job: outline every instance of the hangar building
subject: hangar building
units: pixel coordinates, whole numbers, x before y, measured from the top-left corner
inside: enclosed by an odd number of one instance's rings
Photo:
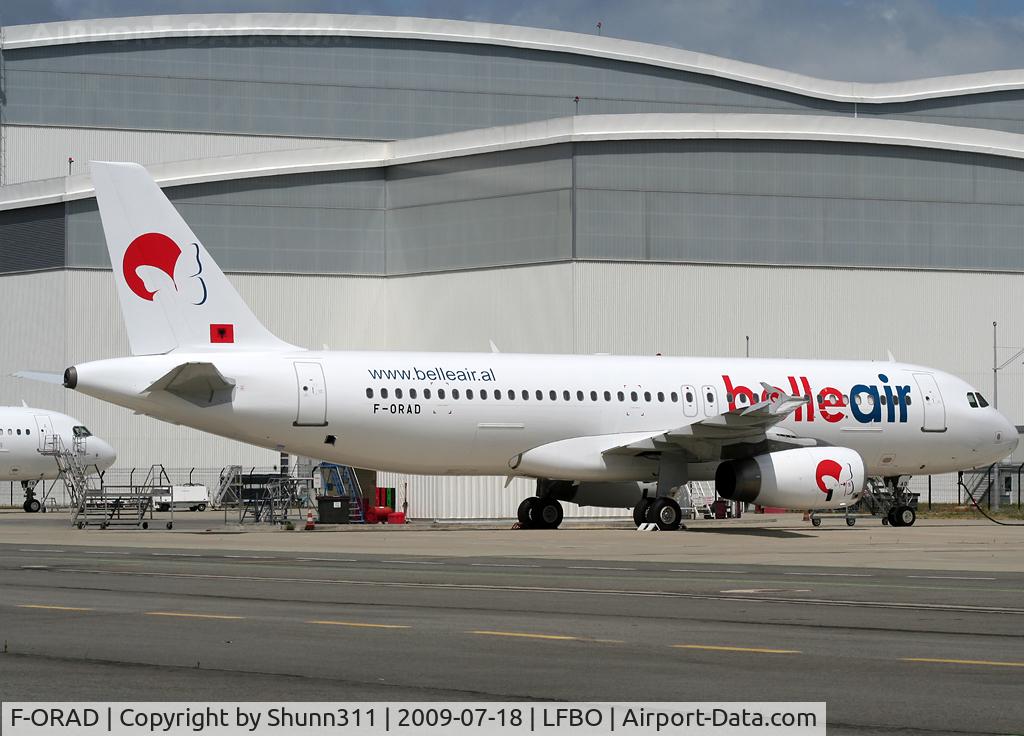
[[[0,68],[0,283],[5,316],[0,361],[0,397],[69,412],[115,444],[121,467],[271,466],[277,454],[147,419],[52,386],[10,378],[17,369],[60,370],[71,363],[128,354],[86,163],[91,159],[135,160],[147,166],[267,326],[289,342],[320,348],[486,351],[492,339],[502,351],[740,356],[759,356],[899,359],[947,370],[991,391],[993,322],[998,322],[1000,361],[1024,345],[1020,286],[1024,281],[1024,70],[879,84],[830,81],[691,52],[606,37],[461,21],[343,15],[229,14],[123,18],[5,27]],[[380,484],[407,489],[412,516],[510,516],[531,485],[518,481],[504,491],[502,478],[423,478],[383,474]],[[1000,371],[999,409],[1024,424],[1020,365]]]

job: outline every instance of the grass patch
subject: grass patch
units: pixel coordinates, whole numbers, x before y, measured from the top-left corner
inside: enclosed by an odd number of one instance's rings
[[[939,504],[933,504],[929,511],[926,502],[919,501],[917,512],[920,519],[980,519],[985,517],[971,505]],[[982,503],[982,509],[988,514],[994,518],[1002,520],[1017,520],[1024,521],[1024,509],[1018,509],[1015,500],[1013,505],[1001,507],[999,511],[989,510],[986,504]]]

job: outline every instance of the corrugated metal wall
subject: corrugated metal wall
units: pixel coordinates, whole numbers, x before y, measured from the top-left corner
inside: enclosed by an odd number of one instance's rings
[[[319,147],[334,142],[320,138],[238,135],[93,128],[6,125],[6,149],[4,179],[6,184],[64,176],[68,174],[68,157],[75,158],[70,170],[74,174],[87,173],[88,160],[134,161],[145,165],[174,161],[268,151]]]
[[[885,359],[887,349],[901,359],[952,371],[991,394],[991,322],[998,319],[1005,358],[1024,345],[1024,321],[1019,304],[1024,275],[976,273],[596,263],[561,264],[391,278],[259,275],[235,275],[230,278],[268,327],[290,342],[316,348],[486,351],[491,338],[506,352],[556,352],[743,356],[746,334],[751,336],[752,356]],[[58,371],[73,362],[127,354],[127,342],[108,271],[66,271],[0,277],[0,288],[5,297],[5,345],[0,354],[0,402],[32,404],[70,412],[113,443],[120,453],[119,466],[162,464],[172,467],[275,464],[276,454],[152,420],[57,387],[11,378],[12,371],[28,368]],[[380,484],[409,489],[409,503],[418,517],[509,516],[520,498],[533,491],[525,480],[504,491],[502,478],[428,478],[382,474]],[[1000,372],[1000,406],[1016,424],[1024,424],[1024,367],[1014,364]]]

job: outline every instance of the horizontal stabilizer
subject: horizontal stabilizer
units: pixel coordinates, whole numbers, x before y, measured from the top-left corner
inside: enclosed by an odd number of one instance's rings
[[[235,381],[222,375],[214,364],[207,362],[189,362],[177,366],[147,388],[146,392],[166,391],[199,407],[208,407],[232,402],[235,385]]]
[[[18,371],[12,374],[16,377],[48,383],[59,385],[63,385],[64,379],[63,373],[54,373],[39,371]]]

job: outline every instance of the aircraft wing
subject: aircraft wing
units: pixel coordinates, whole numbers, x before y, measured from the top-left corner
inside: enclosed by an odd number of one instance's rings
[[[798,447],[815,446],[817,441],[775,427],[798,408],[810,402],[810,397],[792,396],[777,388],[761,383],[769,398],[758,403],[701,419],[696,418],[691,423],[656,433],[644,438],[606,449],[603,454],[625,454],[629,455],[656,454],[668,452],[682,454],[689,462],[709,462]]]
[[[202,408],[232,402],[235,380],[223,376],[213,363],[205,362],[188,362],[177,366],[148,387],[147,392],[165,391]]]

